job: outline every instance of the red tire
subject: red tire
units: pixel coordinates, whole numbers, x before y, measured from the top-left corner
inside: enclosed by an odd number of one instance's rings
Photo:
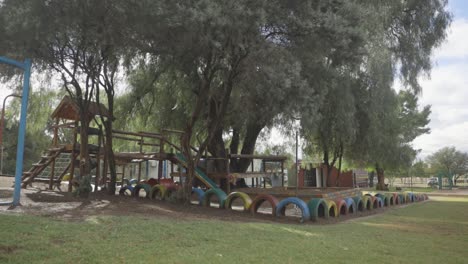
[[[156,179],[152,178],[149,179],[145,182],[151,186],[151,187],[157,184],[158,182]]]
[[[348,213],[348,208],[345,200],[341,199],[335,199],[337,200],[332,200],[336,203],[339,216],[340,215],[347,215]]]
[[[271,195],[267,194],[260,194],[254,198],[250,207],[250,210],[252,214],[256,214],[260,206],[263,202],[268,201],[272,207],[272,215],[275,216],[276,216],[276,208],[279,202],[279,200],[275,197]]]

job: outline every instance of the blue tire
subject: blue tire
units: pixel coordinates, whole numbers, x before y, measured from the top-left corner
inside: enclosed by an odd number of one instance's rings
[[[353,198],[347,197],[349,198],[345,198],[345,202],[346,202],[348,208],[347,208],[349,213],[353,213],[353,214],[357,212],[357,207],[355,202]]]
[[[196,188],[192,188],[192,194],[194,193],[196,194],[198,199],[198,203],[199,205],[203,205],[203,202],[205,193],[202,189]]]
[[[217,208],[224,209],[224,204],[226,200],[227,196],[225,192],[224,192],[220,189],[214,189],[212,188],[205,192],[203,199],[203,205],[209,207],[211,206],[211,198],[214,194],[218,199],[219,205],[219,207]]]
[[[289,204],[293,204],[297,206],[302,212],[302,216],[300,220],[301,223],[311,218],[309,209],[306,203],[302,200],[296,197],[289,197],[284,199],[279,202],[276,208],[276,215],[279,216],[284,216],[285,214],[286,206]]]
[[[119,191],[119,194],[123,196],[126,196],[127,192],[126,192],[127,190],[130,191],[130,196],[132,196],[133,192],[133,188],[134,190],[133,186],[126,186],[122,187]]]
[[[132,186],[136,185],[138,182],[138,180],[136,179],[130,179],[129,181],[129,185]]]
[[[376,197],[378,204],[378,208],[382,208],[384,205],[383,201],[381,197]]]

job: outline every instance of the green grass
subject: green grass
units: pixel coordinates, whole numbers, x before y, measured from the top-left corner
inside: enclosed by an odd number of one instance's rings
[[[213,220],[187,220],[144,217],[93,216],[82,222],[69,222],[34,216],[0,215],[0,263],[198,263],[468,263],[468,198],[453,198],[437,197],[429,202],[412,204],[406,207],[387,210],[384,214],[336,224],[324,225],[311,224],[299,225],[229,222]]]

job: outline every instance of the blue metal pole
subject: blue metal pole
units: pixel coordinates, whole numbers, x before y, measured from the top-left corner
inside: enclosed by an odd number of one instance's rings
[[[16,164],[15,183],[14,190],[12,206],[18,206],[20,203],[21,179],[23,168],[24,144],[25,138],[26,122],[26,118],[29,95],[30,80],[31,68],[31,59],[26,59],[23,63],[0,56],[0,62],[4,63],[20,68],[24,71],[23,88],[22,97],[22,101],[20,117],[20,122],[18,136],[17,153]],[[1,205],[7,204],[11,203],[1,203]]]
[[[26,59],[24,62],[24,73],[23,88],[21,109],[19,129],[17,150],[16,167],[15,181],[13,201],[13,206],[18,206],[20,203],[21,181],[23,170],[23,166],[24,148],[26,127],[27,111],[29,95],[30,85],[31,63],[31,59]]]

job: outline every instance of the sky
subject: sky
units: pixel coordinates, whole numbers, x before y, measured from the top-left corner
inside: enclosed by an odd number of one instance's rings
[[[419,157],[423,159],[429,155],[442,148],[448,146],[452,146],[464,152],[468,152],[468,101],[468,58],[468,0],[449,0],[449,9],[454,16],[452,24],[448,32],[448,39],[435,52],[433,56],[434,65],[429,78],[427,77],[421,77],[422,93],[420,99],[420,106],[431,105],[432,113],[430,117],[431,121],[429,125],[432,133],[419,136],[413,143],[413,147],[421,150]],[[0,100],[12,92],[7,90],[4,85],[0,84]],[[277,131],[270,136],[274,138],[281,137]]]
[[[431,105],[432,113],[430,117],[431,121],[429,125],[431,133],[420,136],[413,142],[413,146],[417,149],[421,149],[420,158],[424,158],[442,148],[448,146],[452,146],[464,152],[468,152],[468,101],[468,0],[449,0],[449,8],[454,16],[452,24],[448,32],[448,37],[446,41],[434,54],[434,64],[430,78],[422,77],[420,81],[423,89],[420,99],[420,105]]]

